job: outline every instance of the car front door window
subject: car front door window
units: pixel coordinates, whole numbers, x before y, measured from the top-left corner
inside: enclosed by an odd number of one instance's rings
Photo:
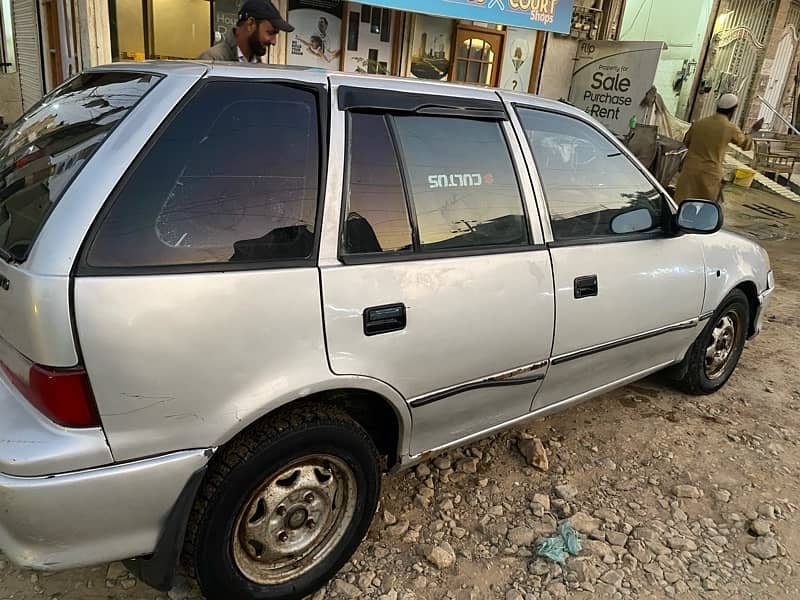
[[[534,157],[545,192],[555,241],[566,242],[583,239],[614,238],[628,234],[655,233],[661,230],[665,209],[662,195],[618,148],[595,129],[575,118],[539,110],[519,109],[518,113]],[[643,210],[649,212],[650,218],[626,219],[626,228],[615,227],[619,216],[629,212],[641,214]],[[637,227],[631,228],[630,223],[637,223]]]

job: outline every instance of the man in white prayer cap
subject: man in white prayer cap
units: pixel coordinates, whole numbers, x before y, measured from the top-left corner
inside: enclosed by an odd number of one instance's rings
[[[751,149],[753,145],[752,134],[760,130],[764,119],[759,119],[751,128],[750,135],[745,134],[731,121],[739,102],[735,94],[723,94],[718,101],[716,114],[693,123],[683,140],[688,150],[676,188],[675,201],[679,204],[688,199],[699,199],[719,202],[723,183],[724,172],[723,168],[725,155],[728,149],[728,144],[733,143],[745,150]]]

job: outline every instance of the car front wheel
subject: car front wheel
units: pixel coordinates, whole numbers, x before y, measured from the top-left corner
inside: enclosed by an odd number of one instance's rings
[[[187,535],[187,559],[207,599],[258,600],[304,598],[323,586],[348,560],[366,534],[377,506],[380,482],[377,452],[369,435],[345,413],[326,407],[308,404],[260,424],[220,451],[211,467],[193,513]]]
[[[736,289],[729,294],[721,304],[689,351],[686,373],[678,382],[687,393],[698,395],[716,392],[724,386],[736,368],[744,347],[749,327],[750,312],[748,299],[742,290]]]

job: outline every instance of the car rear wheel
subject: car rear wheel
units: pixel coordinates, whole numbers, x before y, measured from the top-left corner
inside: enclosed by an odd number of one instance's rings
[[[306,404],[258,425],[225,448],[215,458],[193,512],[187,535],[186,558],[208,600],[227,599],[255,600],[304,598],[323,586],[343,565],[357,548],[368,529],[377,506],[380,483],[377,451],[369,435],[345,413],[328,407]]]
[[[709,394],[717,391],[724,386],[734,371],[741,356],[746,341],[750,315],[748,299],[742,291],[737,289],[731,292],[721,304],[689,351],[686,374],[679,380],[680,386],[688,393],[696,395]]]

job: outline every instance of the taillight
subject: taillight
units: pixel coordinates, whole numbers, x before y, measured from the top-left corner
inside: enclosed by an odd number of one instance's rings
[[[0,364],[13,383],[31,404],[47,417],[56,423],[66,427],[86,428],[100,426],[100,420],[86,371],[82,368],[68,369],[53,369],[30,363],[26,377],[17,364],[15,369],[4,363]]]

